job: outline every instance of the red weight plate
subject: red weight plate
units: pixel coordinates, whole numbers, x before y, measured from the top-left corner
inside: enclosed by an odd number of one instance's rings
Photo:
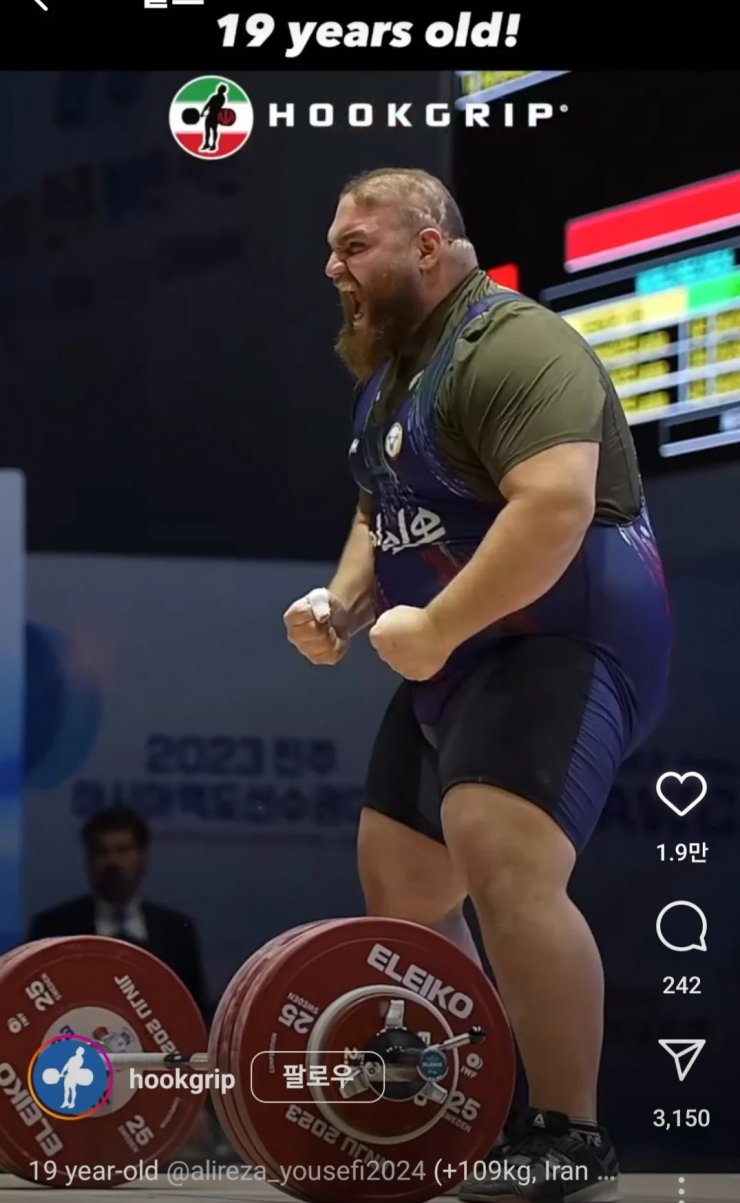
[[[259,954],[259,950],[250,956],[246,962],[242,964],[230,980],[220,999],[211,1023],[208,1045],[208,1050],[210,1063],[219,1066],[223,1072],[229,1072],[229,1067],[222,1050],[222,1040],[225,1019],[237,985],[244,973],[246,973],[251,963]],[[235,1147],[226,1112],[226,1095],[214,1090],[213,1095],[213,1104],[216,1117],[225,1137],[240,1156],[244,1156],[243,1151]]]
[[[256,1150],[255,1162],[271,1170],[271,1182],[280,1186],[281,1191],[296,1198],[310,1201],[315,1196],[288,1179],[289,1165],[277,1161],[261,1141],[250,1118],[252,1108],[256,1105],[252,1093],[251,1063],[249,1073],[243,1077],[244,1060],[239,1060],[245,1049],[243,1037],[235,1044],[234,1033],[238,1021],[241,1028],[248,1024],[248,1015],[252,1000],[259,995],[262,981],[283,953],[284,947],[275,942],[267,954],[254,964],[248,978],[245,978],[231,1005],[229,1017],[229,1045],[227,1056],[238,1084],[233,1096],[232,1109],[238,1113],[235,1122],[248,1137],[251,1148]],[[297,1022],[302,1027],[311,1021],[311,1012],[305,1010],[306,1001],[291,990],[281,1013],[281,1023],[286,1024]],[[307,925],[302,929],[297,929],[291,945],[308,933],[318,929],[327,930],[344,926],[346,920],[338,919]],[[255,1045],[250,1051],[250,1058],[261,1050]]]
[[[314,925],[308,923],[282,933],[254,952],[232,977],[222,996],[212,1021],[208,1049],[211,1063],[220,1067],[223,1072],[231,1072],[228,1056],[228,1047],[231,1029],[231,1016],[238,1001],[242,985],[274,946],[281,946],[301,932]],[[217,1118],[226,1137],[239,1155],[251,1162],[258,1163],[259,1159],[249,1144],[245,1142],[242,1129],[232,1112],[230,1092],[213,1091],[213,1103]]]
[[[341,924],[342,920],[326,920],[308,924],[289,933],[289,940],[278,939],[263,949],[263,956],[252,965],[249,975],[244,978],[233,998],[225,1028],[225,1034],[228,1047],[224,1054],[237,1080],[237,1087],[230,1101],[232,1125],[241,1131],[249,1148],[253,1151],[254,1163],[266,1167],[270,1174],[268,1181],[279,1186],[282,1191],[299,1199],[310,1200],[312,1196],[303,1190],[287,1187],[281,1166],[272,1162],[268,1151],[259,1141],[250,1120],[251,1092],[251,1077],[242,1078],[237,1048],[235,1056],[233,1044],[233,1034],[237,1020],[249,1007],[252,996],[259,993],[261,981],[288,943],[293,944],[306,933],[320,929],[325,930]],[[282,1017],[283,1022],[306,1021],[301,1007],[303,1000],[291,993]]]
[[[158,1074],[157,1086],[131,1087],[128,1069],[111,1074],[104,1064],[104,1051],[185,1052],[204,1051],[208,1035],[198,1008],[176,975],[152,955],[126,942],[90,936],[55,941],[39,949],[32,947],[4,967],[1,990],[0,1030],[10,1030],[0,1061],[0,1128],[3,1132],[3,1146],[20,1175],[38,1183],[41,1166],[44,1185],[99,1188],[137,1179],[144,1166],[166,1158],[184,1144],[203,1106],[205,1094],[181,1086],[168,1089]],[[83,1057],[93,1068],[93,1081],[79,1081],[80,1103],[68,1118],[60,1113],[64,1087],[58,1080],[42,1082],[50,1053],[36,1054],[50,1043],[55,1055],[64,1045],[54,1043],[73,1034],[86,1038]],[[51,1174],[47,1163],[55,1163]]]
[[[235,1018],[241,1006],[241,1000],[254,977],[270,959],[276,949],[283,947],[304,932],[322,925],[326,921],[317,921],[291,929],[274,938],[254,953],[232,978],[221,1000],[212,1024],[209,1049],[212,1061],[222,1067],[224,1071],[235,1072],[230,1053],[230,1040]],[[244,1087],[238,1080],[234,1091],[224,1094],[214,1093],[214,1108],[224,1133],[238,1154],[254,1164],[263,1165],[265,1160],[256,1149],[240,1120],[236,1105],[236,1101]]]
[[[260,955],[259,949],[248,960],[233,977],[220,1003],[212,1024],[209,1040],[209,1052],[211,1063],[219,1065],[223,1073],[232,1072],[224,1039],[224,1035],[237,985]],[[256,1164],[258,1160],[254,1151],[247,1143],[239,1126],[234,1124],[231,1112],[230,1094],[214,1091],[212,1097],[215,1115],[225,1137],[235,1152],[249,1164]]]
[[[260,1169],[264,1175],[261,1179],[265,1184],[278,1187],[282,1192],[311,1203],[311,1196],[295,1189],[286,1189],[278,1167],[272,1166],[262,1147],[255,1144],[252,1130],[248,1123],[241,1122],[244,1118],[248,1119],[248,1113],[243,1103],[243,1095],[249,1091],[249,1083],[238,1079],[235,1091],[223,1100],[226,1117],[221,1119],[237,1152],[249,1162]],[[231,1072],[237,1075],[238,1065],[231,1054],[230,1039],[235,1019],[242,1007],[242,1000],[248,997],[251,990],[258,987],[258,979],[280,950],[306,931],[328,926],[334,920],[321,920],[297,927],[272,940],[250,959],[247,971],[241,974],[238,989],[233,991],[227,1013],[224,1018],[219,1055],[222,1063],[229,1066]]]
[[[257,1163],[267,1166],[272,1172],[271,1181],[285,1193],[299,1199],[311,1201],[321,1195],[315,1184],[322,1178],[313,1165],[313,1185],[307,1182],[309,1175],[305,1165],[294,1157],[288,1162],[279,1162],[260,1141],[260,1133],[256,1130],[250,1118],[251,1111],[259,1104],[252,1095],[252,1076],[241,1077],[241,1070],[259,1049],[248,1041],[248,1058],[246,1058],[243,1031],[249,1031],[250,1007],[254,999],[259,997],[263,982],[268,976],[278,960],[283,958],[283,948],[271,949],[270,955],[256,964],[232,1004],[231,1013],[232,1027],[237,1019],[243,1034],[238,1039],[232,1036],[229,1060],[241,1088],[235,1091],[234,1103],[239,1113],[242,1129],[250,1134],[252,1147],[258,1149]],[[299,1026],[305,1028],[311,1021],[311,1004],[291,991],[282,1010],[280,1022],[287,1024],[298,1021]],[[348,920],[332,920],[322,925],[324,930],[344,927]],[[289,1046],[278,1039],[270,1047],[284,1049]],[[299,1063],[302,1057],[290,1055],[290,1063]],[[313,925],[309,925],[307,931],[312,933]],[[297,1000],[301,1005],[297,1015]],[[302,1170],[305,1176],[299,1181]]]
[[[241,985],[256,964],[260,962],[266,949],[275,942],[270,941],[268,945],[255,951],[237,971],[230,981],[220,1001],[213,1019],[209,1039],[209,1055],[211,1063],[220,1067],[223,1072],[228,1073],[232,1071],[228,1056],[228,1036],[230,1032],[230,1016]],[[214,1109],[217,1119],[226,1138],[237,1153],[249,1163],[258,1164],[258,1159],[254,1151],[246,1141],[239,1125],[234,1123],[230,1103],[230,1092],[213,1091],[212,1096]]]
[[[234,109],[226,107],[219,112],[218,119],[220,125],[227,126],[232,126],[236,120],[236,112]]]
[[[421,1203],[461,1182],[472,1162],[488,1154],[510,1109],[515,1079],[515,1053],[510,1027],[498,995],[483,971],[446,938],[415,924],[372,917],[348,920],[302,936],[278,952],[254,984],[237,1016],[230,1046],[242,1082],[253,1085],[252,1098],[243,1090],[255,1143],[266,1151],[269,1165],[294,1169],[284,1188],[329,1203],[344,1203],[349,1187],[369,1203],[393,1200]],[[432,1097],[390,1098],[404,1088],[388,1079],[385,1097],[377,1098],[369,1088],[345,1102],[336,1083],[288,1086],[283,1073],[288,1064],[331,1071],[347,1059],[344,1049],[382,1049],[387,1066],[393,1058],[387,1042],[370,1043],[391,1019],[387,1014],[392,999],[402,1003],[404,1035],[394,1034],[391,1045],[434,1043],[483,1027],[486,1040],[447,1052],[438,1086],[447,1093],[443,1103]],[[300,1025],[279,1022],[290,996],[302,997],[312,1020]],[[289,1056],[255,1057],[256,1051],[289,1050]]]
[[[0,998],[4,997],[3,992],[2,980],[4,971],[10,962],[27,953],[30,948],[37,949],[56,943],[55,939],[45,939],[18,946],[0,956]],[[3,1128],[0,1128],[0,1169],[20,1176],[18,1168],[12,1163],[12,1159],[6,1152],[2,1145]],[[9,1027],[15,1025],[12,1017],[7,1022]]]

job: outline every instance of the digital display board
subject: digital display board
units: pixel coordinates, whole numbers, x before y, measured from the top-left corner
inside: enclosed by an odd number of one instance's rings
[[[612,261],[620,257],[619,235],[624,241],[622,256],[635,259],[635,238],[640,220],[650,232],[650,244],[667,248],[661,255],[590,274],[542,291],[540,301],[566,319],[592,346],[611,375],[631,426],[656,421],[660,455],[668,457],[740,442],[740,232],[722,239],[717,233],[702,235],[708,224],[699,204],[681,212],[682,190],[656,199],[651,208],[645,201],[574,222],[566,232],[566,269],[575,244],[579,244],[591,260]],[[713,229],[739,225],[740,176],[722,179],[724,215],[714,213]],[[715,207],[719,187],[710,182],[700,186]],[[677,225],[675,232],[666,222],[669,211]],[[669,249],[672,240],[682,247]]]
[[[515,92],[541,84],[569,72],[556,70],[539,71],[525,70],[493,71],[460,70],[455,72],[458,94],[454,105],[459,109],[464,109],[466,105],[475,102],[489,102],[500,99]]]

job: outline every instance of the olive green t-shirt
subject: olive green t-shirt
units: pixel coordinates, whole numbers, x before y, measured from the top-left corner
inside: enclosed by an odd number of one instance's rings
[[[484,500],[501,501],[498,486],[505,475],[520,462],[548,448],[567,442],[597,442],[601,448],[597,479],[595,520],[607,524],[630,523],[640,511],[642,489],[637,458],[629,427],[613,383],[593,350],[565,320],[531,299],[518,297],[473,319],[457,342],[454,358],[441,383],[436,403],[438,444],[452,471]],[[475,269],[437,306],[398,357],[389,365],[370,420],[386,423],[404,399],[414,377],[426,366],[441,340],[459,324],[469,307],[479,298],[501,290],[481,269]],[[360,503],[366,510],[369,498]]]

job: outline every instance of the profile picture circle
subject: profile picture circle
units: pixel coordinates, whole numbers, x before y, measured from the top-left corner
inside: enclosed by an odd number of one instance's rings
[[[241,86],[228,78],[217,76],[202,76],[191,80],[180,88],[171,102],[169,116],[170,128],[177,143],[189,155],[202,160],[222,159],[231,156],[244,146],[252,131],[254,119],[253,107],[249,97]]]
[[[57,1119],[78,1120],[94,1114],[103,1107],[110,1097],[113,1085],[114,1073],[110,1059],[103,1046],[87,1037],[78,1035],[65,1035],[49,1041],[36,1052],[29,1066],[28,1081],[29,1091],[40,1110]]]

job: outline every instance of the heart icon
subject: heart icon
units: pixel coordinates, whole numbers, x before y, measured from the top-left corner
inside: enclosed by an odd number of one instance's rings
[[[707,783],[705,778],[699,773],[692,771],[681,774],[671,771],[663,774],[656,783],[656,791],[661,800],[675,812],[679,817],[683,817],[702,801],[707,792]],[[680,785],[692,778],[698,782],[700,787],[697,796],[682,808],[669,799],[663,791],[663,783],[674,778]]]

